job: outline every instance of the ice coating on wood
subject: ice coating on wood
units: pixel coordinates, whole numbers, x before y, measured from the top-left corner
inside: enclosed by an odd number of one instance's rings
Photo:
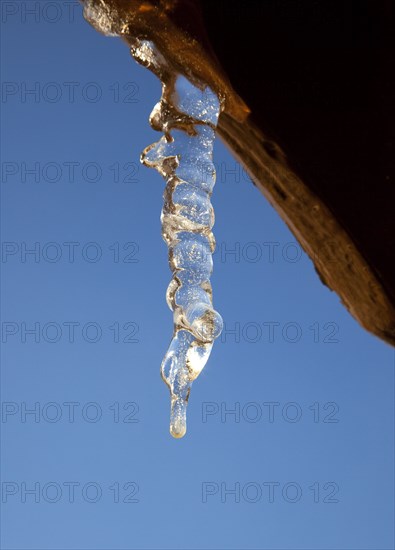
[[[174,328],[173,337],[161,367],[161,375],[170,390],[171,402],[170,432],[176,439],[186,434],[186,410],[192,383],[198,376],[207,362],[215,339],[220,335],[223,326],[222,317],[213,309],[210,279],[213,267],[212,254],[215,248],[215,241],[212,231],[214,223],[214,213],[210,198],[215,182],[215,170],[212,160],[215,131],[221,107],[218,97],[208,87],[198,88],[181,75],[163,84],[162,98],[152,112],[150,120],[153,127],[164,132],[164,136],[156,143],[146,148],[142,155],[144,165],[156,168],[166,181],[161,219],[162,225],[162,235],[169,248],[169,264],[174,275],[167,290],[167,302],[173,313]],[[165,62],[150,43],[143,41],[131,50],[135,57],[158,73],[162,71],[166,74]]]
[[[93,0],[84,0],[84,10],[83,14],[85,19],[98,31],[102,33],[107,36],[118,36],[118,33],[114,31],[115,23],[112,16],[111,11],[105,2]]]

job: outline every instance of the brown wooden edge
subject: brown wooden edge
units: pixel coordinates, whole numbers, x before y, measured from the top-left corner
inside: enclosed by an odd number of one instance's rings
[[[223,140],[240,163],[245,167],[254,183],[280,215],[311,259],[322,282],[339,295],[343,304],[360,324],[369,331],[390,344],[395,346],[395,308],[375,273],[362,256],[348,234],[337,221],[329,209],[303,182],[289,167],[285,156],[276,144],[266,139],[260,130],[248,119],[244,122],[238,122],[224,112],[220,117],[219,132]]]

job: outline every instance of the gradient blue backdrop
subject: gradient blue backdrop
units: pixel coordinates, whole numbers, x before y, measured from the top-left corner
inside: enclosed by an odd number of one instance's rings
[[[196,549],[241,548],[258,549],[393,549],[394,352],[391,348],[363,330],[340,304],[339,299],[322,284],[305,254],[295,261],[294,238],[274,210],[247,179],[219,140],[215,150],[218,179],[213,198],[216,214],[215,232],[218,244],[213,277],[214,303],[225,319],[225,331],[240,327],[240,340],[229,332],[217,342],[207,367],[193,387],[189,408],[188,434],[183,440],[173,440],[168,433],[169,395],[158,374],[172,332],[172,319],[164,298],[170,275],[159,220],[164,183],[157,173],[138,166],[140,150],[160,137],[148,125],[148,115],[160,96],[160,85],[154,76],[134,62],[121,40],[101,36],[84,21],[77,2],[2,2],[2,291],[1,446],[1,549]],[[293,503],[293,488],[283,497],[282,488],[292,481],[303,490],[300,499]],[[77,402],[74,423],[68,419],[66,402]],[[279,483],[272,503],[267,496],[267,482]],[[65,486],[67,482],[79,483],[72,503]],[[238,485],[241,491],[240,502],[223,491]],[[74,262],[69,260],[66,242],[76,242]],[[63,322],[77,323],[73,343]],[[269,422],[267,402],[276,402],[274,421]],[[24,335],[24,322],[29,329],[38,323],[39,335]],[[272,342],[268,336],[267,322],[278,323]],[[39,242],[39,257],[22,254]],[[120,502],[114,502],[114,483],[120,483]],[[239,403],[240,417],[224,413]],[[75,178],[71,178],[65,163],[75,163]],[[24,415],[23,411],[36,405],[39,415]],[[337,486],[336,502],[327,502],[330,491]],[[37,163],[41,174],[23,174]],[[100,326],[101,338],[94,344],[94,329]],[[23,495],[37,484],[39,495]],[[94,487],[101,489],[101,498],[94,503]],[[215,494],[203,497],[206,482]],[[115,323],[119,323],[119,343],[114,340]],[[314,416],[313,404],[319,402],[320,416]],[[135,502],[122,502],[133,490]],[[277,243],[270,259],[268,242]],[[225,254],[239,245],[240,255]],[[258,483],[263,488],[262,497],[254,493]],[[132,343],[122,341],[134,331]],[[39,95],[23,94],[34,87]],[[289,421],[298,409],[302,417]],[[98,165],[102,176],[93,181]],[[206,409],[220,412],[204,417]],[[91,262],[99,249],[102,258]],[[99,408],[102,417],[91,421]],[[263,418],[252,421],[260,409]],[[113,417],[119,405],[121,418]],[[114,162],[120,167],[117,181]],[[74,87],[74,102],[68,93]]]

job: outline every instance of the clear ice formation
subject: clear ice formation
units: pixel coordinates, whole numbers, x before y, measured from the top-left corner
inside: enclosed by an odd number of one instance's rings
[[[214,223],[214,212],[210,199],[215,182],[215,170],[212,158],[215,130],[221,108],[220,101],[215,93],[208,87],[201,89],[182,76],[177,76],[170,87],[164,83],[162,97],[151,114],[150,121],[153,128],[163,131],[165,135],[157,142],[145,149],[140,158],[145,165],[156,169],[167,180],[161,217],[162,235],[169,248],[169,264],[173,274],[166,296],[168,305],[173,312],[174,328],[173,337],[161,367],[161,374],[170,391],[171,399],[170,432],[176,439],[186,434],[186,411],[192,383],[198,377],[208,360],[214,341],[221,333],[223,326],[222,317],[213,309],[210,277],[213,267],[212,255],[215,248],[215,241],[212,231]],[[151,43],[142,43],[140,47],[140,55],[153,56]]]
[[[170,391],[171,401],[170,432],[174,438],[182,438],[186,432],[186,411],[192,383],[199,375],[208,361],[214,341],[221,333],[223,326],[222,317],[213,309],[210,277],[213,267],[212,255],[215,248],[215,241],[212,231],[214,223],[214,212],[210,199],[215,182],[215,169],[212,159],[215,131],[221,109],[221,101],[211,89],[201,83],[194,83],[172,69],[151,41],[128,36],[132,57],[156,74],[162,81],[162,97],[151,113],[150,122],[153,128],[165,134],[160,140],[145,149],[140,160],[147,166],[155,168],[165,179],[164,203],[161,216],[162,235],[169,248],[169,263],[173,276],[166,293],[167,302],[173,313],[174,326],[173,337],[161,366],[161,374]],[[84,17],[98,30],[109,37],[117,34],[111,11],[106,9],[106,4],[85,0]],[[126,23],[122,26],[121,35],[129,27]]]

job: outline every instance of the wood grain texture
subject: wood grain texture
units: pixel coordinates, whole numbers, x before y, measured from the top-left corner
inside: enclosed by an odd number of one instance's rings
[[[289,167],[285,156],[279,147],[264,136],[261,131],[249,119],[242,123],[225,114],[220,118],[219,133],[234,155],[245,167],[254,183],[277,211],[311,259],[322,282],[339,295],[343,304],[365,329],[391,344],[395,345],[395,311],[394,304],[374,270],[363,257],[358,248],[325,203],[317,197]]]

